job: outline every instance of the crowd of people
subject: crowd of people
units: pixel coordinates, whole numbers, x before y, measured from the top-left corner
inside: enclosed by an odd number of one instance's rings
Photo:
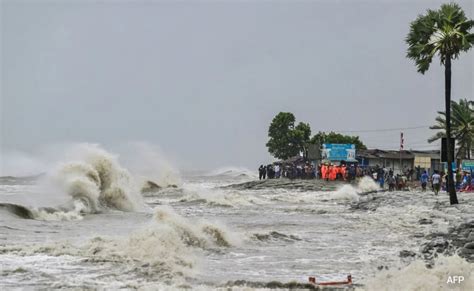
[[[299,163],[277,163],[266,165],[260,165],[258,171],[260,180],[265,179],[277,179],[283,177],[293,179],[311,179],[318,178],[332,181],[337,180],[353,180],[357,177],[361,177],[369,174],[369,170],[360,167],[356,164],[352,164],[348,165],[343,162],[338,165],[330,163],[323,163],[316,166],[309,162],[301,162]]]
[[[317,173],[315,167],[308,162],[301,164],[284,164],[280,163],[270,164],[266,166],[262,165],[261,164],[258,170],[259,172],[259,179],[278,179],[282,177],[293,179],[311,179],[315,178]]]
[[[259,179],[278,179],[283,177],[291,179],[313,179],[317,178],[329,181],[341,180],[346,181],[351,181],[364,176],[370,176],[379,184],[381,188],[388,188],[389,191],[400,190],[408,190],[409,182],[416,183],[418,180],[422,189],[425,192],[429,184],[436,194],[442,189],[446,189],[446,173],[435,171],[430,175],[427,170],[422,170],[419,166],[414,169],[410,168],[406,168],[400,173],[395,174],[393,170],[381,167],[377,165],[375,167],[361,166],[356,163],[349,164],[342,162],[337,165],[332,163],[322,163],[318,165],[314,165],[307,161],[302,161],[291,163],[277,163],[266,165],[260,165],[259,170]],[[474,182],[472,178],[472,173],[458,169],[455,173],[455,183],[458,191],[474,191]]]
[[[441,189],[446,190],[447,177],[447,173],[443,172],[439,173],[438,171],[434,171],[434,174],[430,177],[426,171],[421,175],[420,180],[421,186],[423,191],[425,191],[427,186],[431,181],[431,186],[436,195]],[[456,189],[458,191],[464,192],[469,191],[474,191],[474,182],[472,178],[472,173],[469,171],[464,171],[458,168],[455,172],[453,177]]]

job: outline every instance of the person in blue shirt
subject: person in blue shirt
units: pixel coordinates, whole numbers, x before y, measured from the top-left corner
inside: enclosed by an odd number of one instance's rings
[[[424,171],[420,178],[421,185],[422,189],[422,191],[426,191],[426,186],[428,182],[429,178],[429,177],[426,171]]]

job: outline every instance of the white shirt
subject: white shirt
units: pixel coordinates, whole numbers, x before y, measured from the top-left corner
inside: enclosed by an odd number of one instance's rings
[[[440,182],[441,176],[438,174],[433,174],[432,177],[432,183],[435,184],[440,184]]]

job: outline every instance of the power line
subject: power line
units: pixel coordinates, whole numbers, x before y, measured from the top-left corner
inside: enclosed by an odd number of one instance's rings
[[[342,133],[355,133],[374,132],[391,131],[408,130],[419,129],[426,128],[427,128],[431,125],[424,125],[420,126],[408,127],[396,128],[392,128],[378,129],[374,129],[354,130],[330,130],[337,133],[339,132]],[[324,131],[327,132],[329,131]]]

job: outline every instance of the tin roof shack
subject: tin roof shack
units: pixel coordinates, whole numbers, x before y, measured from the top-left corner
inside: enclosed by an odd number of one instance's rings
[[[378,165],[387,168],[393,169],[395,173],[399,173],[405,169],[413,169],[418,166],[422,169],[428,170],[432,173],[434,169],[441,170],[440,157],[440,151],[433,151],[405,150],[401,151],[393,150],[367,149],[369,150],[359,150],[357,153],[357,158],[360,164],[366,166],[374,166]]]
[[[357,159],[359,160],[360,164],[370,166],[374,166],[378,165],[385,168],[393,169],[395,173],[400,173],[404,169],[409,168],[413,168],[414,159],[414,155],[409,151],[382,150],[376,149],[369,149],[367,150],[360,150],[357,155]]]

